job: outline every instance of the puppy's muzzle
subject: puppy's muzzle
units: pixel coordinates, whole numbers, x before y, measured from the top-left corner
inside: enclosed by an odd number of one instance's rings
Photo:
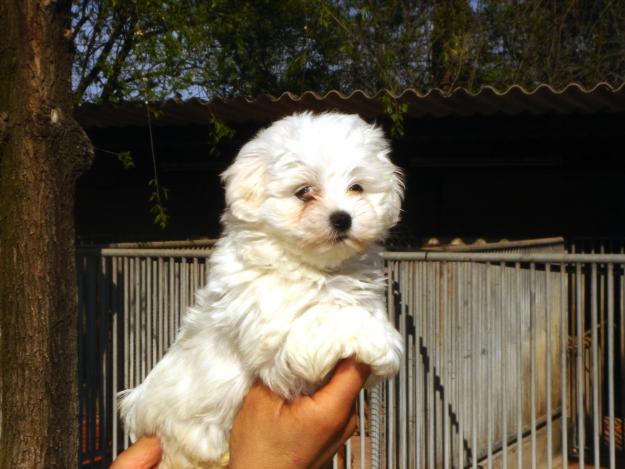
[[[344,233],[350,229],[352,222],[352,218],[350,214],[342,210],[333,212],[330,216],[330,223],[333,228],[339,233]]]

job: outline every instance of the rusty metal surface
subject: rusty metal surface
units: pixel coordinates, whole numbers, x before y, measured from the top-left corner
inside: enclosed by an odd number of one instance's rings
[[[214,116],[228,123],[267,123],[297,111],[324,111],[335,110],[348,113],[356,113],[367,119],[374,119],[384,113],[383,97],[388,96],[407,105],[407,116],[413,118],[435,117],[506,116],[553,114],[581,114],[625,112],[625,84],[615,88],[607,83],[599,83],[591,88],[585,88],[578,84],[573,83],[559,89],[543,84],[529,91],[516,84],[503,91],[487,86],[474,93],[461,88],[447,94],[437,88],[424,94],[412,89],[407,89],[398,94],[384,89],[373,95],[357,90],[347,95],[335,90],[321,95],[310,90],[300,95],[286,92],[279,96],[261,95],[253,98],[239,97],[232,99],[217,98],[207,101],[194,98],[182,102],[171,100],[150,105],[158,114],[153,120],[153,124],[159,126],[208,125]],[[75,113],[78,120],[85,128],[134,126],[142,127],[147,125],[145,106],[141,103],[128,103],[99,105],[88,103],[77,108]]]

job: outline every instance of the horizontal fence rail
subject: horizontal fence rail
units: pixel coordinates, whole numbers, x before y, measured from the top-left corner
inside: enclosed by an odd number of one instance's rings
[[[390,317],[404,337],[407,351],[399,376],[360,395],[357,436],[349,441],[333,461],[334,468],[379,468],[576,467],[623,468],[623,423],[625,411],[625,255],[522,252],[385,252],[388,285],[387,296]],[[209,248],[114,248],[78,250],[80,317],[80,382],[81,461],[87,467],[108,467],[112,458],[129,443],[119,423],[115,401],[117,391],[138,385],[174,339],[184,311],[193,302],[195,290],[206,282]]]

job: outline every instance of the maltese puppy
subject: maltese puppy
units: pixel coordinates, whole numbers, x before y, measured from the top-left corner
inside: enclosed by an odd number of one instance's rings
[[[339,359],[353,356],[373,369],[368,386],[397,373],[403,351],[402,337],[388,321],[385,304],[385,282],[377,243],[399,219],[403,187],[400,170],[389,161],[389,144],[380,129],[355,115],[302,113],[287,117],[262,130],[241,149],[233,164],[223,174],[227,208],[222,217],[224,232],[211,257],[208,284],[197,293],[195,306],[188,308],[175,343],[138,388],[122,392],[121,414],[133,439],[146,434],[158,436],[163,452],[160,469],[227,467],[229,435],[234,419],[249,388],[257,379],[285,398],[312,393],[323,384]]]

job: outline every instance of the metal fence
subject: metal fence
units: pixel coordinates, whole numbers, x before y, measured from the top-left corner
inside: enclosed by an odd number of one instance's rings
[[[625,255],[434,252],[388,253],[387,258],[389,314],[406,339],[406,357],[399,376],[359,397],[359,431],[334,460],[334,467],[386,468],[535,467],[569,467],[573,465],[616,468],[623,464],[623,431],[625,375]],[[117,420],[115,392],[138,384],[173,341],[182,314],[193,299],[194,290],[205,282],[208,249],[104,249],[79,251],[81,414],[82,435],[81,458],[85,465],[107,468],[112,457],[129,443]]]
[[[382,402],[386,404],[376,440],[383,442],[381,468],[432,467],[583,467],[585,463],[597,467],[623,467],[624,359],[625,255],[580,255],[527,253],[420,253],[388,253],[390,313],[406,338],[408,351],[401,374],[384,388]]]

